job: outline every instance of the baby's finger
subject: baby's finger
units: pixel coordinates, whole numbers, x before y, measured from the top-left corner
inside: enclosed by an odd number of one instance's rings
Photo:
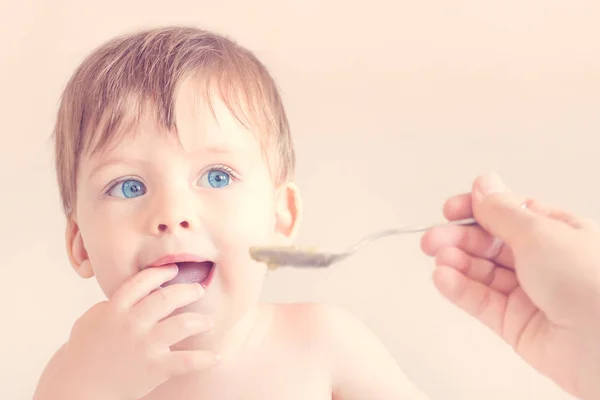
[[[441,249],[436,255],[436,266],[448,266],[455,269],[474,281],[481,283],[502,294],[508,295],[520,285],[513,270],[500,267],[491,261],[484,259],[474,257],[455,247],[447,247]]]
[[[449,199],[444,203],[443,210],[443,214],[445,218],[451,221],[469,218],[473,217],[472,204],[472,198],[471,193],[465,193],[453,197]]]
[[[472,316],[478,319],[498,334],[502,336],[502,324],[507,304],[508,297],[486,286],[467,277],[452,267],[438,266],[434,272],[433,279],[436,287],[444,297]]]
[[[220,356],[212,352],[199,350],[191,351],[193,350],[185,351],[171,351],[162,356],[160,367],[162,374],[165,378],[169,378],[203,370],[218,365],[220,361]]]
[[[176,276],[178,271],[177,265],[172,265],[147,268],[136,274],[124,282],[111,298],[111,302],[121,309],[128,309],[145,297],[162,284],[170,280]]]
[[[421,240],[421,248],[428,256],[435,256],[443,247],[456,247],[469,254],[475,257],[488,259],[506,268],[514,268],[514,260],[512,251],[500,241],[478,226],[468,226],[448,225],[431,229],[424,234]]]
[[[151,334],[150,340],[160,348],[168,348],[191,336],[200,334],[208,331],[213,327],[213,323],[210,317],[194,312],[188,312],[179,314],[166,319],[158,324],[154,329]]]
[[[152,326],[168,316],[176,310],[199,300],[204,295],[204,289],[200,284],[194,283],[178,283],[160,289],[152,293],[137,304],[135,308],[137,316],[141,324],[146,327]]]

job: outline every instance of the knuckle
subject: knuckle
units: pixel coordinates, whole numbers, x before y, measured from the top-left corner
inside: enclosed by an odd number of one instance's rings
[[[161,289],[156,292],[156,294],[161,302],[167,302],[173,297],[172,294],[172,290],[170,285],[169,287]]]
[[[492,267],[490,267],[489,270],[484,276],[482,280],[482,283],[487,286],[493,285],[492,284],[496,278],[496,268]]]

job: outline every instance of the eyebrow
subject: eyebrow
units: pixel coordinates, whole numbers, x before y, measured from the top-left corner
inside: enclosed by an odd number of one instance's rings
[[[118,164],[130,164],[135,163],[142,164],[146,162],[144,160],[134,159],[129,158],[129,159],[114,157],[116,158],[109,158],[94,166],[90,172],[88,176],[90,178],[94,177],[100,171],[108,167]]]
[[[233,146],[211,145],[212,146],[204,147],[200,150],[189,152],[185,152],[183,153],[194,158],[198,157],[204,154],[224,154],[235,155],[236,157],[241,156],[249,162],[253,163],[253,162],[242,149],[237,146]],[[144,164],[149,162],[142,159],[118,157],[109,158],[103,161],[90,170],[89,177],[91,178],[101,170],[110,166],[117,164]]]

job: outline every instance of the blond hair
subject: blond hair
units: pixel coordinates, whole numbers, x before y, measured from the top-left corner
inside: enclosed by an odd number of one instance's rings
[[[295,158],[288,121],[276,84],[264,65],[251,52],[229,39],[215,33],[188,27],[166,27],[118,37],[102,45],[86,58],[74,73],[63,92],[54,130],[56,170],[63,209],[68,216],[74,210],[77,170],[82,155],[104,150],[134,127],[149,106],[155,114],[159,126],[169,132],[176,131],[173,108],[179,85],[190,77],[196,79],[205,89],[206,100],[210,103],[210,92],[216,92],[239,122],[254,132],[261,142],[275,182],[280,183],[292,177],[295,165]]]

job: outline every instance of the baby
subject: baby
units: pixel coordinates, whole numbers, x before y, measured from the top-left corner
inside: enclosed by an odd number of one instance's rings
[[[34,396],[35,400],[282,399],[423,399],[424,395],[414,388],[373,333],[346,312],[331,306],[312,304],[263,304],[258,300],[267,267],[250,259],[249,248],[255,245],[290,244],[297,232],[302,212],[300,192],[293,182],[295,158],[288,123],[278,90],[268,71],[252,53],[226,38],[200,29],[172,27],[147,31],[111,40],[92,53],[76,71],[64,90],[55,128],[57,174],[64,211],[67,217],[66,246],[72,267],[83,278],[95,277],[108,300],[96,305],[77,320],[66,343],[55,353],[41,376]]]

